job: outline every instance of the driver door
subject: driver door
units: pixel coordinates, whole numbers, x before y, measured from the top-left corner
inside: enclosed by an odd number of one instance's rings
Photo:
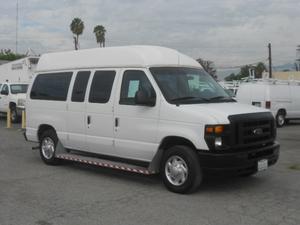
[[[116,152],[119,157],[146,161],[150,161],[156,152],[158,146],[157,139],[157,135],[159,111],[159,96],[157,96],[149,78],[144,70],[130,69],[124,71],[121,81],[118,86],[121,93],[117,93],[115,104],[115,115],[114,134],[115,140],[114,140]],[[138,105],[135,101],[135,96],[137,91],[142,89],[152,97],[156,99],[156,104],[153,106]]]

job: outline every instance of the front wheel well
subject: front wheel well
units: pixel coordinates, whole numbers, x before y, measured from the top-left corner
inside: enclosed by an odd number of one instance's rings
[[[41,139],[41,135],[47,130],[53,130],[55,133],[56,131],[51,125],[45,124],[43,124],[39,126],[38,133],[38,140],[39,140]]]
[[[189,140],[185,138],[176,136],[168,136],[170,137],[165,137],[162,141],[159,147],[159,149],[168,149],[174,146],[179,145],[187,146],[193,149],[197,149],[196,148],[193,143]]]
[[[185,146],[190,148],[195,151],[196,149],[195,145],[189,140],[185,138],[177,136],[169,136],[167,137],[166,137],[162,140],[156,153],[154,157],[149,166],[149,169],[156,172],[159,172],[162,158],[167,149],[171,148],[171,147],[180,145],[181,146]]]
[[[10,102],[9,104],[9,108],[12,109],[16,107],[16,103],[14,102]]]
[[[284,116],[286,116],[286,109],[282,108],[278,110],[277,115],[281,113],[283,113]]]

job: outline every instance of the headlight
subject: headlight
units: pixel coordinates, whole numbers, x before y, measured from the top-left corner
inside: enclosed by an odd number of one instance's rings
[[[25,106],[25,101],[27,100],[23,99],[18,99],[18,103],[17,101],[18,106]]]
[[[224,150],[228,149],[228,141],[231,139],[229,138],[230,132],[230,127],[227,123],[227,125],[222,125],[216,124],[218,125],[206,125],[205,128],[205,139],[208,146],[210,150]]]
[[[216,137],[215,140],[215,147],[218,147],[216,148],[221,147],[222,147],[222,138],[220,137]]]

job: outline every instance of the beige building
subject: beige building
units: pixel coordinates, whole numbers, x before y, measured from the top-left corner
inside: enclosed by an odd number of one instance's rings
[[[286,80],[300,80],[300,71],[289,71],[285,72],[273,72],[273,77],[271,77],[275,79]]]

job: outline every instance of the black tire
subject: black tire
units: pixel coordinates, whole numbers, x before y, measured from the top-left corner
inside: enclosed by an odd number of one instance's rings
[[[19,116],[18,116],[16,107],[13,107],[10,109],[11,113],[11,122],[14,123],[18,123],[19,121]]]
[[[161,164],[160,172],[163,182],[167,189],[173,192],[182,194],[187,193],[192,193],[198,189],[202,181],[202,172],[199,161],[198,156],[194,150],[186,146],[179,146],[179,145],[170,148],[164,153]],[[174,185],[170,180],[170,174],[168,177],[168,170],[166,165],[173,157],[177,158],[182,159],[187,167],[187,175],[185,181],[181,184]]]
[[[55,154],[58,141],[58,138],[55,131],[52,129],[50,129],[43,132],[40,138],[40,154],[41,158],[46,164],[51,165],[58,165],[60,162],[60,160],[56,158],[55,159]],[[49,146],[53,146],[53,153],[51,156],[50,152],[48,156],[47,155],[43,149],[43,148],[46,144],[46,140],[47,141],[49,142]]]
[[[276,116],[276,121],[277,127],[283,127],[285,124],[285,115],[284,111],[279,111]]]

